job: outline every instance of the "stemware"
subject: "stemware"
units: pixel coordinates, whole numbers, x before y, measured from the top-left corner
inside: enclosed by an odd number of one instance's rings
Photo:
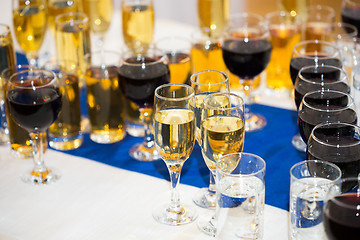
[[[353,99],[349,94],[333,90],[319,90],[317,91],[309,92],[305,94],[299,107],[298,116],[298,125],[301,137],[306,144],[310,136],[311,132],[315,126],[321,123],[338,122],[342,122],[347,123],[356,124],[358,119],[355,106]]]
[[[201,120],[201,115],[203,108],[203,101],[206,96],[212,93],[221,92],[230,92],[229,87],[229,83],[228,76],[224,73],[219,71],[213,70],[208,70],[204,71],[198,72],[191,76],[190,81],[191,85],[195,92],[195,103],[193,109],[195,113],[196,119],[196,140],[201,147],[201,137],[200,130]],[[216,205],[216,193],[213,171],[210,171],[210,180],[208,188],[203,188],[195,195],[193,199],[194,203],[201,207],[206,208],[214,208]]]
[[[245,133],[245,117],[244,102],[242,98],[235,94],[226,92],[212,93],[204,98],[202,107],[200,128],[202,156],[213,177],[215,174],[217,161],[226,154],[243,152]],[[216,232],[215,219],[214,215],[210,217],[206,215],[198,220],[198,226],[200,230],[209,235],[215,235]],[[236,163],[231,161],[231,158],[226,158],[230,161],[223,161],[222,164],[227,164],[229,169],[232,165],[236,166]]]
[[[255,77],[265,70],[270,60],[272,47],[269,34],[268,29],[261,16],[255,14],[244,13],[233,16],[230,20],[230,22],[223,35],[222,52],[224,62],[230,72],[239,77],[240,81],[243,82],[247,105],[246,110],[246,120],[245,131],[253,131],[261,129],[266,125],[266,120],[262,115],[251,113],[252,95],[252,90]]]
[[[159,151],[155,148],[154,137],[151,128],[153,117],[154,92],[157,87],[163,84],[169,83],[170,79],[170,75],[167,56],[161,51],[156,48],[151,47],[144,53],[138,54],[132,51],[123,52],[120,65],[118,72],[121,85],[128,102],[127,107],[134,106],[139,109],[140,117],[144,126],[144,141],[135,145],[129,150],[129,154],[134,158],[140,161],[152,161],[160,158]]]
[[[342,22],[347,23],[353,25],[357,28],[357,36],[360,37],[360,0],[343,0],[342,3],[341,14],[341,18]]]
[[[34,184],[46,184],[54,182],[60,178],[59,173],[45,166],[43,156],[43,138],[41,137],[50,126],[56,119],[61,109],[61,95],[59,90],[56,76],[53,72],[46,70],[41,70],[31,69],[15,73],[11,77],[8,83],[6,92],[10,115],[16,123],[28,131],[32,140],[34,164],[34,168],[23,176],[22,181]]]
[[[195,115],[191,107],[195,99],[194,91],[190,86],[182,84],[165,84],[155,89],[155,107],[154,126],[155,144],[161,157],[165,163],[169,171],[171,183],[171,203],[161,207],[154,212],[153,216],[158,222],[169,225],[180,225],[192,222],[196,219],[197,215],[195,209],[189,206],[183,206],[180,202],[180,197],[177,189],[183,164],[189,157],[193,149],[195,142]]]
[[[331,25],[335,22],[335,18],[336,14],[334,9],[328,6],[322,5],[312,5],[307,8],[305,15],[305,20],[303,24],[303,35],[302,33],[303,40],[321,40],[328,41],[330,35],[331,29]]]
[[[82,0],[66,0],[68,1],[60,0],[48,0],[47,2],[48,16],[48,22],[50,31],[55,37],[55,18],[59,15],[66,13],[73,12],[77,12],[82,11],[81,6]]]
[[[45,35],[47,27],[47,13],[46,0],[29,0],[25,1],[21,0],[12,0],[12,6],[13,14],[12,14],[14,30],[16,38],[21,48],[25,53],[31,66],[36,66],[37,64],[38,52],[43,42]]]

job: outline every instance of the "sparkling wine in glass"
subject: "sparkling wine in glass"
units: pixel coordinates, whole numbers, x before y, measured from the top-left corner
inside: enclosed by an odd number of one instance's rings
[[[7,85],[7,98],[9,110],[11,116],[17,124],[28,131],[32,140],[34,163],[35,165],[33,169],[25,174],[22,179],[24,182],[34,184],[48,184],[57,181],[60,177],[59,173],[45,166],[43,156],[43,138],[41,137],[50,126],[56,119],[61,109],[61,95],[59,90],[56,76],[53,72],[46,70],[40,70],[30,69],[13,74],[10,79]]]
[[[59,15],[66,13],[73,12],[81,12],[82,10],[82,5],[81,0],[48,0],[47,3],[48,3],[47,7],[48,11],[48,20],[49,28],[52,34],[55,36],[55,18]]]
[[[180,180],[180,176],[183,165],[190,155],[193,149],[195,142],[195,114],[192,109],[191,104],[193,104],[195,95],[193,90],[190,86],[181,84],[164,84],[155,89],[155,107],[154,126],[155,144],[162,159],[165,163],[169,171],[171,183],[171,203],[157,208],[153,214],[155,220],[161,223],[169,225],[183,225],[194,221],[197,216],[195,209],[189,206],[185,206],[180,203],[180,197],[177,190],[177,186]]]
[[[223,35],[222,53],[225,64],[231,73],[235,74],[246,86],[244,87],[247,105],[245,118],[246,120],[245,131],[254,131],[263,128],[266,124],[266,120],[262,115],[251,113],[252,95],[252,90],[255,77],[265,70],[270,60],[272,48],[268,29],[262,17],[255,14],[244,13],[233,16],[230,20],[229,25]]]

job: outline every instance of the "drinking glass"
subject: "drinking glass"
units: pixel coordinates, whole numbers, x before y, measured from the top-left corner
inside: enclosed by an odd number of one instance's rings
[[[105,35],[110,26],[114,8],[113,4],[113,0],[83,0],[83,10],[85,14],[89,17],[89,22],[90,28],[97,38],[95,42],[96,46],[100,48],[103,46]]]
[[[13,15],[12,13],[13,24],[15,36],[21,48],[25,53],[30,65],[35,67],[37,64],[38,52],[43,42],[45,35],[47,27],[47,4],[46,0],[12,0],[12,7]]]
[[[198,72],[191,76],[190,81],[191,85],[194,90],[195,94],[195,100],[193,108],[195,114],[196,120],[196,140],[201,147],[201,137],[200,128],[202,119],[203,101],[206,96],[212,93],[221,92],[230,93],[228,76],[224,73],[219,71],[213,70],[208,70],[204,71]],[[205,208],[215,208],[216,205],[215,184],[213,173],[214,172],[210,171],[210,180],[208,188],[202,188],[193,198],[194,203],[199,206]]]
[[[137,160],[142,161],[152,161],[160,158],[159,152],[155,147],[154,137],[151,131],[151,124],[153,120],[154,91],[159,86],[170,82],[170,73],[168,65],[168,58],[163,52],[155,48],[151,47],[144,53],[136,53],[133,51],[127,51],[122,54],[119,70],[119,79],[123,89],[125,97],[129,103],[127,106],[134,106],[138,108],[140,112],[140,118],[143,122],[145,135],[144,137],[144,141],[133,146],[129,151],[130,155]]]
[[[220,158],[227,154],[243,152],[245,133],[245,117],[244,102],[242,98],[235,94],[226,92],[221,92],[219,93],[214,93],[206,96],[203,101],[203,105],[201,110],[200,135],[200,143],[204,160],[212,175],[214,178],[216,171],[216,165]],[[216,223],[215,216],[204,215],[198,222],[199,229],[206,234],[214,236],[216,232]],[[234,163],[230,161],[228,162],[223,158],[221,163],[230,165]],[[216,206],[216,201],[214,205]]]
[[[217,161],[216,168],[216,184],[217,196],[216,219],[217,225],[216,238],[224,240],[243,239],[263,239],[264,225],[265,188],[265,177],[266,163],[261,157],[248,153],[233,153],[224,156]]]
[[[342,171],[342,178],[353,177],[357,177],[360,172],[360,141],[359,137],[360,131],[360,127],[356,125],[341,122],[339,123],[323,123],[314,127],[308,140],[307,155],[307,159],[316,159],[330,162],[336,164]]]
[[[229,25],[223,35],[222,53],[225,64],[230,72],[238,76],[245,86],[244,87],[247,105],[245,118],[246,120],[245,131],[254,131],[263,128],[266,124],[266,120],[262,115],[251,113],[252,95],[253,81],[255,77],[265,70],[270,60],[271,52],[272,48],[268,29],[261,16],[255,14],[243,13],[231,17]]]
[[[189,83],[189,79],[191,74],[191,60],[190,56],[191,42],[190,40],[184,37],[178,36],[173,36],[169,37],[165,37],[160,39],[156,41],[155,46],[166,54],[169,60],[170,78],[170,83],[178,83],[182,84]]]
[[[299,107],[298,116],[298,125],[301,137],[306,144],[310,136],[311,132],[315,126],[321,123],[340,122],[356,124],[358,119],[355,106],[353,99],[349,94],[337,91],[331,90],[319,90],[317,91],[309,92],[305,94]]]
[[[189,223],[195,220],[197,216],[195,209],[189,206],[183,206],[180,202],[180,197],[177,188],[180,178],[181,170],[183,165],[190,155],[193,149],[195,142],[195,115],[191,107],[194,101],[194,91],[190,86],[181,84],[164,84],[155,89],[155,109],[154,124],[155,144],[161,157],[165,163],[169,171],[171,183],[171,203],[156,209],[153,216],[157,222],[169,225],[181,225]]]
[[[87,64],[85,76],[87,89],[87,97],[88,113],[91,127],[90,136],[91,140],[98,143],[113,143],[121,140],[126,136],[124,103],[125,101],[118,74],[119,63],[121,60],[121,56],[118,52],[101,50],[102,51],[95,51],[85,56],[85,60]]]
[[[79,70],[76,63],[59,61],[54,59],[46,63],[41,68],[54,72],[58,80],[59,90],[62,96],[62,108],[60,113],[56,120],[48,129],[48,141],[50,146],[55,149],[62,150],[70,150],[79,148],[83,142],[83,134],[81,128],[81,119],[80,96],[80,87]]]
[[[213,37],[220,37],[222,33],[227,25],[229,18],[230,7],[229,0],[197,0],[197,8],[199,27],[203,30],[203,34]]]
[[[299,72],[302,67],[315,65],[316,66],[328,65],[337,67],[342,68],[342,59],[340,50],[334,45],[328,42],[315,40],[308,41],[303,41],[294,46],[290,63],[290,76],[294,86]],[[296,149],[300,151],[305,152],[306,148],[306,144],[302,140],[300,135],[296,134],[292,139],[292,144]],[[318,49],[315,52],[314,49]]]
[[[153,40],[154,30],[154,13],[153,0],[123,0],[121,8],[122,14],[122,30],[124,41],[128,48],[136,52],[141,52],[145,51],[149,47]]]
[[[303,25],[303,35],[302,33],[303,39],[301,40],[319,40],[328,41],[331,31],[331,26],[335,21],[335,10],[329,6],[317,5],[307,7],[305,21]]]
[[[333,183],[340,179],[341,175],[341,170],[335,164],[319,160],[305,160],[294,165],[290,170],[290,200],[289,207],[290,211],[289,220],[289,225],[290,239],[297,240],[320,239],[324,239],[324,231],[322,219],[323,207],[327,192]]]
[[[326,235],[329,240],[356,239],[359,237],[360,231],[360,177],[354,177],[350,178],[344,178],[339,180],[331,186],[324,207],[324,211],[323,218],[325,231]],[[354,186],[352,190],[344,190],[344,185],[350,185]]]
[[[301,33],[300,30],[300,18],[295,15],[294,17],[290,12],[282,11],[278,11],[267,14],[265,18],[267,22],[269,28],[271,43],[273,48],[269,65],[266,70],[266,84],[268,88],[276,91],[277,92],[285,92],[289,93],[293,89],[293,85],[289,77],[289,66],[291,58],[292,51],[294,47],[300,40]]]
[[[43,156],[43,145],[45,144],[41,136],[50,126],[56,119],[61,109],[61,95],[59,90],[56,76],[53,72],[46,70],[41,70],[31,69],[15,73],[11,77],[7,85],[7,91],[6,93],[10,114],[16,123],[28,131],[32,140],[34,163],[34,168],[23,176],[22,180],[27,183],[36,184],[48,184],[57,181],[60,177],[59,173],[45,166]]]
[[[0,65],[0,73],[6,69],[14,67],[16,64],[16,60],[12,37],[10,27],[4,24],[0,24],[0,60],[1,58]],[[9,142],[8,131],[6,117],[5,102],[4,98],[5,94],[5,80],[1,79],[0,80],[0,124],[1,122],[0,129],[0,144],[5,144]]]
[[[342,2],[341,15],[341,19],[343,23],[347,23],[353,25],[357,28],[357,36],[360,37],[360,0],[343,0]]]

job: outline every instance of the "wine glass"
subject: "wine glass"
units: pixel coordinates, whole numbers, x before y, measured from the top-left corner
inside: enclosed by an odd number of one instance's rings
[[[21,0],[12,0],[12,7],[13,15],[12,13],[13,24],[15,36],[21,48],[25,53],[30,65],[35,67],[37,64],[38,52],[43,42],[45,35],[47,27],[47,5],[46,0],[29,0],[25,1]]]
[[[181,170],[184,163],[189,157],[193,149],[195,142],[195,115],[190,104],[193,104],[195,96],[194,91],[190,86],[182,84],[165,84],[155,89],[155,107],[154,126],[155,144],[161,157],[165,163],[169,171],[171,183],[171,203],[157,209],[153,214],[154,219],[161,223],[169,225],[181,225],[189,223],[195,220],[197,216],[195,209],[189,206],[183,206],[180,202],[180,197],[177,188],[180,178]]]
[[[349,94],[333,90],[319,90],[317,91],[309,92],[305,94],[299,107],[298,116],[298,125],[301,137],[306,144],[310,136],[311,132],[315,126],[321,123],[338,122],[342,122],[347,123],[356,124],[358,119],[354,102],[353,98]]]
[[[323,217],[325,233],[329,240],[358,239],[360,232],[360,175],[359,177],[343,178],[339,180],[330,187],[324,206],[324,211]],[[348,186],[350,185],[354,187],[350,191],[343,185]]]
[[[360,0],[343,0],[342,2],[341,15],[341,19],[343,23],[347,23],[353,25],[357,28],[357,36],[360,37]]]
[[[238,153],[243,151],[245,134],[245,115],[244,102],[242,98],[235,94],[226,92],[221,92],[208,95],[204,98],[201,113],[200,133],[201,137],[201,141],[200,141],[203,157],[207,166],[211,172],[212,176],[214,176],[216,171],[216,162],[222,157],[227,154],[234,153]],[[210,216],[205,215],[197,221],[199,229],[206,234],[214,236],[216,232],[215,215]],[[226,161],[226,164],[232,165],[234,163]]]
[[[342,122],[339,123],[327,123],[317,124],[312,131],[308,141],[307,154],[307,159],[315,159],[332,162],[338,166],[342,171],[342,178],[353,177],[357,177],[360,172],[360,127],[356,125]]]
[[[142,161],[149,161],[156,160],[160,158],[159,152],[155,147],[154,137],[151,131],[151,124],[153,120],[154,91],[159,86],[170,82],[170,75],[167,56],[161,51],[156,48],[151,47],[144,53],[138,54],[131,51],[124,52],[120,61],[120,66],[118,71],[120,80],[125,96],[129,102],[128,106],[134,105],[138,107],[140,112],[140,118],[143,122],[145,135],[142,143],[135,144],[129,151],[130,155],[137,160]]]
[[[322,5],[312,5],[307,8],[305,15],[305,20],[303,23],[303,35],[302,33],[303,40],[321,40],[328,41],[331,31],[331,26],[335,21],[336,13],[334,9],[328,6]]]
[[[302,67],[315,65],[316,66],[328,65],[337,67],[342,69],[342,62],[341,53],[339,49],[334,45],[328,42],[316,40],[310,40],[306,41],[303,41],[294,46],[290,63],[290,75],[292,82],[294,86],[299,72]],[[301,136],[297,133],[292,139],[292,144],[296,149],[300,151],[305,152],[306,148],[306,144],[302,140]]]
[[[56,119],[61,109],[61,95],[58,86],[57,79],[54,73],[48,70],[30,69],[15,73],[11,77],[7,85],[6,93],[10,114],[14,121],[29,132],[33,148],[33,156],[35,165],[33,169],[25,174],[22,179],[25,182],[35,184],[48,184],[56,181],[60,178],[60,174],[44,165],[43,152],[44,139],[41,137],[50,126]]]
[[[253,81],[255,77],[265,70],[270,60],[271,52],[272,48],[270,40],[270,36],[266,25],[261,16],[255,14],[244,13],[233,16],[230,20],[230,22],[223,35],[222,52],[224,62],[229,71],[238,77],[245,87],[244,88],[247,105],[245,118],[246,120],[245,131],[254,131],[263,128],[266,124],[266,120],[262,115],[251,113],[252,95]]]
[[[228,76],[224,73],[220,71],[212,70],[208,70],[204,71],[198,72],[191,76],[190,81],[191,85],[195,92],[195,103],[193,107],[194,112],[196,117],[196,140],[201,147],[201,136],[200,132],[201,118],[201,114],[203,107],[203,101],[206,96],[212,93],[221,92],[230,92]],[[213,171],[210,171],[210,182],[208,188],[203,188],[194,196],[193,200],[195,204],[201,207],[206,208],[215,208],[216,204],[216,191],[215,182],[213,174]]]

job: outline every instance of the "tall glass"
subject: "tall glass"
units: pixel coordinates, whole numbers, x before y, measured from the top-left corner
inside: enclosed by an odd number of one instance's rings
[[[155,91],[155,111],[154,122],[155,144],[161,157],[167,166],[170,175],[171,185],[171,203],[156,209],[153,216],[157,222],[169,225],[181,225],[189,223],[195,220],[197,216],[195,209],[189,206],[183,206],[180,202],[180,197],[177,188],[180,178],[181,171],[184,163],[189,157],[193,149],[195,142],[195,115],[191,108],[191,104],[193,104],[195,95],[193,90],[190,86],[181,84],[166,84],[158,87]]]
[[[201,116],[203,109],[203,101],[206,96],[212,93],[221,92],[230,93],[228,76],[224,73],[219,71],[211,70],[207,70],[196,73],[192,75],[190,81],[191,85],[195,92],[195,100],[193,108],[196,118],[196,140],[201,147],[201,137],[200,128],[202,119]],[[215,183],[213,173],[214,172],[210,171],[210,182],[208,188],[203,188],[194,196],[193,201],[199,206],[205,208],[215,208],[216,204],[215,187]]]
[[[251,113],[251,106],[253,98],[252,93],[254,78],[264,71],[270,61],[272,47],[269,34],[268,29],[261,16],[255,14],[243,13],[231,17],[229,25],[223,35],[222,53],[225,64],[231,73],[235,74],[244,85],[247,107],[245,116],[246,120],[245,131],[256,131],[266,126],[266,120],[262,115]]]
[[[306,14],[306,18],[303,27],[303,40],[319,40],[328,41],[331,31],[331,26],[335,21],[335,10],[329,6],[315,5],[307,8]]]
[[[31,66],[36,66],[37,62],[38,52],[43,42],[45,35],[47,27],[47,5],[46,0],[12,0],[12,8],[13,12],[12,16],[13,20],[13,25],[16,38],[21,48],[25,53],[28,59]]]
[[[11,31],[9,27],[4,24],[0,24],[0,73],[8,68],[13,68],[16,64],[16,60]],[[8,130],[6,118],[5,102],[4,100],[6,86],[5,88],[5,79],[0,79],[0,117],[0,123],[1,121],[0,130],[0,144],[6,144],[9,140],[8,134]]]
[[[212,176],[215,176],[216,172],[216,167],[219,159],[228,154],[242,152],[244,147],[245,131],[245,117],[244,102],[242,98],[232,93],[223,92],[219,93],[214,93],[205,97],[201,113],[201,124],[200,129],[201,141],[200,143],[203,157],[207,166],[211,172]],[[215,236],[216,230],[215,215],[210,216],[204,215],[198,222],[198,226],[200,230],[209,235]],[[223,164],[233,165],[236,166],[235,162],[223,160]]]
[[[121,8],[122,14],[122,30],[124,41],[128,48],[133,50],[136,52],[141,52],[145,50],[151,44],[153,40],[154,30],[154,21],[155,23],[154,14],[153,0],[123,0]]]
[[[146,52],[141,54],[138,54],[133,51],[123,52],[119,70],[119,77],[125,97],[129,103],[127,106],[134,106],[138,108],[140,112],[140,118],[143,122],[145,135],[144,137],[144,141],[135,145],[129,150],[129,154],[134,158],[140,161],[152,161],[160,158],[159,151],[155,148],[154,137],[151,128],[153,117],[154,92],[157,87],[163,84],[169,83],[170,79],[170,73],[168,65],[168,57],[162,52],[155,48],[148,48]]]
[[[45,166],[43,156],[43,145],[45,144],[41,136],[50,126],[56,119],[61,109],[61,95],[58,88],[57,79],[53,72],[45,70],[30,70],[32,69],[14,73],[8,82],[6,95],[10,114],[16,123],[28,131],[32,140],[34,163],[35,165],[33,169],[25,174],[22,179],[25,182],[33,184],[48,184],[54,182],[60,178],[60,175],[55,171]]]
[[[341,15],[341,19],[343,23],[347,23],[353,25],[357,28],[357,37],[360,37],[360,0],[343,0],[342,2]]]

